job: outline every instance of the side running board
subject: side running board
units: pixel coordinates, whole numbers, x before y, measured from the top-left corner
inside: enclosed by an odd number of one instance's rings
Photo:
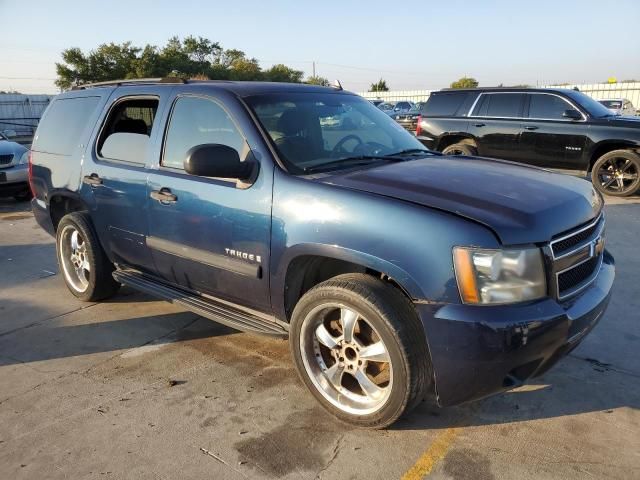
[[[162,283],[134,270],[123,270],[115,270],[112,275],[116,281],[148,294],[182,306],[187,309],[199,315],[238,330],[278,336],[287,336],[287,329],[274,321],[243,310],[226,303],[202,296]]]

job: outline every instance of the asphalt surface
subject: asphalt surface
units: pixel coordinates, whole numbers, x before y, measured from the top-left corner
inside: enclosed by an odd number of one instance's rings
[[[480,402],[442,410],[425,403],[387,431],[357,430],[332,420],[303,388],[292,367],[287,342],[235,331],[125,288],[114,299],[98,304],[80,303],[68,292],[57,270],[53,240],[37,227],[26,205],[0,199],[0,478],[14,479],[103,478],[212,478],[363,479],[418,478],[453,479],[640,478],[640,256],[637,249],[640,232],[640,200],[611,201],[607,208],[607,243],[617,261],[617,277],[611,305],[599,325],[578,349],[533,384]]]

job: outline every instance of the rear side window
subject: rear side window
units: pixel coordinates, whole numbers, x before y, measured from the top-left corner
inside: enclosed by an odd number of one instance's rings
[[[481,95],[480,100],[473,113],[472,116],[480,116],[504,118],[514,118],[521,117],[522,105],[523,107],[524,94],[518,93],[497,93],[493,94],[485,94]]]
[[[561,98],[554,95],[542,94],[530,94],[529,118],[536,119],[545,119],[562,120],[564,119],[563,114],[566,110],[573,108],[573,107]]]
[[[429,98],[422,110],[423,115],[435,117],[436,116],[454,116],[458,111],[469,95],[467,92],[450,92],[452,93],[433,94]]]
[[[87,126],[90,118],[97,108],[100,97],[75,97],[55,100],[49,107],[38,128],[33,147],[34,151],[63,155],[71,155],[75,147],[81,143],[80,135]]]
[[[212,100],[199,97],[179,97],[175,102],[165,140],[164,153],[162,161],[162,165],[170,168],[183,169],[187,151],[195,146],[205,144],[220,144],[235,148],[241,156],[245,143],[244,139],[229,115],[221,106]]]
[[[138,164],[144,164],[146,159],[144,144],[148,141],[154,123],[159,102],[157,98],[138,98],[132,97],[119,101],[113,106],[105,123],[98,142],[97,149],[99,155],[104,158],[125,161]],[[114,156],[114,152],[126,152],[133,143],[139,147],[135,149],[135,155],[123,155],[119,153]]]

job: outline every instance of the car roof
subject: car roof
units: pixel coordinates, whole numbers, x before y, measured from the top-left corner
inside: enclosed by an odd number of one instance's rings
[[[574,92],[577,90],[562,88],[544,88],[522,87],[482,87],[480,88],[466,88],[462,89],[450,88],[445,88],[438,91],[432,92],[432,94],[459,92],[473,92],[477,93],[496,92],[535,93],[563,93]]]

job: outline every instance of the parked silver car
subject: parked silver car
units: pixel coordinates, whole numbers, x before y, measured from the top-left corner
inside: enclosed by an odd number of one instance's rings
[[[12,196],[19,200],[26,200],[30,198],[31,194],[28,182],[28,149],[18,143],[11,141],[4,135],[0,132],[0,197]]]
[[[623,98],[619,98],[617,99],[608,99],[598,100],[601,104],[607,108],[613,113],[617,115],[625,115],[636,116],[636,110],[631,101]]]

